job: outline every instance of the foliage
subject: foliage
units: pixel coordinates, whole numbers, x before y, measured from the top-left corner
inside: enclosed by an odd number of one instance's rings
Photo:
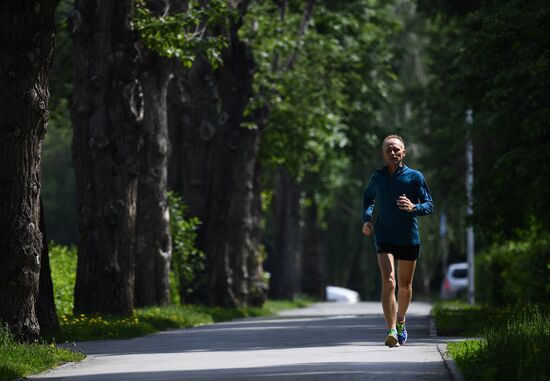
[[[69,350],[56,347],[55,344],[20,344],[15,341],[9,331],[4,327],[0,327],[0,381],[8,381],[16,378],[29,376],[59,365],[64,362],[84,360],[84,355],[80,353],[75,353]]]
[[[522,238],[495,244],[480,254],[476,260],[476,278],[484,280],[477,289],[480,300],[488,303],[501,305],[510,304],[535,303],[542,300],[550,300],[550,234],[541,230],[540,227],[533,226],[529,231],[517,234]]]
[[[389,104],[397,81],[391,62],[395,57],[389,42],[400,28],[394,13],[394,2],[356,0],[346,1],[315,2],[312,18],[307,19],[307,2],[291,1],[283,3],[269,2],[258,2],[249,9],[241,32],[243,40],[252,46],[257,67],[254,76],[254,96],[250,103],[249,116],[254,115],[254,110],[264,107],[269,110],[268,121],[257,126],[263,128],[260,156],[264,173],[264,188],[267,192],[273,187],[271,174],[282,167],[291,174],[300,187],[311,195],[318,207],[318,225],[327,232],[328,252],[339,254],[328,257],[331,282],[346,286],[352,277],[356,279],[363,292],[367,283],[373,284],[370,273],[365,275],[375,264],[368,260],[365,266],[355,264],[355,260],[364,261],[365,241],[354,227],[360,223],[360,202],[363,184],[357,179],[368,179],[368,173],[377,166],[378,152],[373,152],[386,128],[382,126],[382,105]],[[312,204],[312,199],[302,198],[303,207]],[[301,30],[304,23],[308,26],[302,35]],[[349,273],[358,270],[355,277]],[[271,226],[267,223],[268,237]]]
[[[155,15],[146,5],[145,1],[138,1],[134,18],[135,25],[141,39],[147,47],[161,56],[178,59],[185,67],[190,68],[198,52],[203,52],[214,68],[222,64],[221,51],[228,46],[226,39],[222,36],[215,36],[209,33],[210,29],[221,27],[231,19],[236,17],[236,13],[225,0],[213,0],[200,5],[198,1],[190,1],[185,11],[164,15]]]
[[[197,291],[207,286],[206,283],[206,278],[202,276],[205,270],[206,261],[205,254],[196,248],[195,243],[195,239],[200,222],[197,217],[189,218],[186,217],[186,208],[180,196],[173,192],[168,192],[170,216],[170,230],[172,238],[172,261],[171,266],[175,282],[177,284],[181,303],[185,303],[186,300]]]
[[[550,6],[544,1],[525,2],[517,0],[496,2],[483,1],[472,7],[447,2],[439,8],[431,2],[432,25],[430,55],[430,82],[418,105],[418,122],[428,144],[426,159],[440,163],[438,183],[444,184],[446,204],[463,204],[463,191],[453,179],[464,174],[464,142],[466,131],[463,111],[470,106],[474,109],[475,179],[475,210],[481,246],[495,239],[500,240],[507,239],[519,229],[528,229],[533,217],[546,228],[550,221],[546,211],[548,203],[542,190],[550,186],[547,176],[533,176],[533,168],[539,173],[548,173],[548,131],[546,123],[550,110],[548,85],[550,62],[549,45]]]
[[[531,307],[518,311],[503,311],[495,313],[489,308],[481,308],[486,312],[490,312],[489,315],[479,316],[477,309],[461,309],[465,316],[469,316],[469,321],[473,322],[486,321],[491,322],[486,324],[480,339],[453,343],[449,343],[449,352],[454,359],[467,380],[532,380],[548,380],[550,376],[550,370],[547,360],[550,355],[550,320],[548,312],[538,308]]]

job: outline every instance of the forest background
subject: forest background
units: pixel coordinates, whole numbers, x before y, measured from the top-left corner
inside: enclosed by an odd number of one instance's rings
[[[229,306],[263,303],[267,296],[290,299],[301,292],[322,298],[325,285],[340,285],[359,291],[363,299],[378,299],[380,283],[373,242],[361,235],[362,192],[373,170],[382,166],[380,147],[383,137],[394,132],[404,137],[408,148],[407,164],[424,172],[435,201],[435,214],[421,218],[422,253],[414,288],[427,296],[438,290],[446,264],[465,260],[465,226],[472,222],[476,228],[478,299],[501,305],[549,299],[550,291],[550,220],[546,190],[550,187],[548,174],[550,97],[550,8],[544,1],[451,2],[350,0],[290,1],[212,1],[191,6],[186,2],[144,2],[122,14],[136,26],[131,43],[126,36],[110,41],[124,46],[131,58],[94,47],[91,36],[120,32],[112,25],[94,24],[94,11],[87,2],[60,1],[55,12],[55,51],[50,77],[49,119],[42,152],[42,196],[48,240],[78,247],[79,263],[74,307],[81,312],[127,313],[136,306],[168,303],[167,268],[178,272],[181,301]],[[465,173],[465,147],[468,136],[473,139],[475,156],[474,220],[466,220]],[[110,80],[117,76],[125,84],[140,83],[120,90],[132,92],[131,116],[113,117],[121,106]],[[120,249],[135,265],[135,274],[120,277]],[[119,202],[129,190],[111,178],[126,178],[138,194]],[[127,289],[116,303],[105,298],[122,283]],[[167,220],[168,189],[172,191],[171,213],[172,231]],[[465,124],[466,109],[474,110],[474,126]],[[95,134],[93,127],[112,117],[102,128],[113,130]],[[121,214],[136,215],[134,222],[120,224]],[[114,66],[108,76],[100,68]]]

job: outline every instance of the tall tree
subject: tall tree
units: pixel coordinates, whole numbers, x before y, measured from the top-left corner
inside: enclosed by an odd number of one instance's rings
[[[0,3],[0,114],[0,193],[2,201],[0,205],[0,267],[0,321],[8,326],[18,339],[31,341],[38,337],[39,329],[35,308],[39,282],[41,251],[43,247],[40,229],[40,211],[39,198],[41,185],[40,172],[41,149],[48,118],[48,79],[54,48],[54,14],[57,1],[21,2],[11,0]]]
[[[301,282],[300,276],[301,252],[301,238],[300,225],[301,219],[300,210],[301,190],[292,175],[284,168],[279,168],[275,177],[273,193],[273,217],[272,221],[273,231],[273,246],[269,256],[267,264],[271,275],[270,287],[269,292],[271,297],[277,299],[293,299],[300,290]]]
[[[75,313],[98,312],[120,314],[130,314],[134,305],[134,253],[138,160],[137,154],[140,132],[140,124],[143,118],[142,90],[138,80],[136,66],[137,52],[134,46],[136,37],[131,20],[134,9],[134,1],[100,2],[88,0],[77,0],[69,21],[75,52],[75,69],[71,114],[74,129],[73,152],[76,179],[79,232],[77,278],[75,288]]]
[[[176,104],[171,110],[177,115],[175,128],[182,128],[181,147],[173,147],[181,150],[182,193],[191,215],[198,217],[202,222],[197,239],[197,245],[206,255],[206,278],[208,283],[202,295],[195,295],[195,300],[224,306],[239,306],[253,301],[263,301],[263,280],[258,265],[260,252],[256,225],[254,188],[257,183],[255,174],[258,169],[256,165],[260,134],[257,128],[246,128],[245,112],[252,92],[252,79],[254,63],[249,46],[242,41],[238,33],[248,6],[248,1],[233,1],[231,7],[235,8],[236,14],[225,27],[221,27],[213,33],[224,35],[228,46],[221,53],[223,65],[214,70],[205,57],[196,59],[190,73],[179,76],[181,96],[174,99],[184,99],[183,104]]]
[[[168,154],[167,95],[168,83],[170,79],[172,62],[168,59],[147,48],[144,44],[139,43],[139,76],[144,96],[143,141],[140,151],[136,225],[136,243],[135,306],[165,305],[170,302],[170,291],[169,278],[171,254],[171,239],[169,229],[169,218],[167,188],[167,158]],[[147,9],[156,17],[163,17],[168,15],[171,3],[161,0],[146,2]]]
[[[249,17],[246,36],[254,46],[255,57],[259,64],[255,75],[254,98],[255,115],[260,117],[253,121],[260,130],[269,132],[273,110],[277,108],[276,98],[286,95],[284,85],[288,83],[284,79],[291,72],[299,57],[313,13],[315,1],[310,0],[300,7],[297,2],[277,1],[256,4]],[[299,171],[291,171],[283,165],[273,169],[272,185],[273,191],[272,215],[269,225],[273,232],[273,244],[269,246],[266,267],[271,273],[269,293],[274,298],[292,298],[300,291],[300,266],[301,262],[300,225],[300,212],[301,188],[296,176]],[[283,157],[289,150],[286,146],[278,157]]]
[[[387,37],[396,30],[389,11],[393,6],[390,2],[355,1],[316,2],[312,25],[301,38],[297,38],[308,13],[307,3],[297,1],[277,2],[279,4],[288,3],[284,17],[266,17],[265,7],[275,8],[272,3],[265,2],[250,20],[250,36],[261,73],[257,76],[265,80],[259,85],[266,88],[270,112],[269,121],[262,138],[261,154],[262,162],[273,179],[282,166],[301,190],[300,211],[300,228],[303,242],[300,262],[292,271],[301,271],[302,283],[318,295],[322,295],[327,278],[318,275],[325,273],[337,285],[351,286],[352,272],[358,283],[352,284],[366,296],[368,283],[364,269],[376,269],[376,262],[365,264],[364,245],[356,226],[360,223],[360,208],[354,200],[361,201],[362,185],[358,178],[364,179],[373,163],[372,144],[380,130],[381,108],[389,91],[393,72],[390,64],[392,57],[386,44]],[[273,189],[273,203],[277,203],[276,185],[270,180],[264,182],[267,191]],[[274,262],[280,253],[274,252],[275,238],[268,251],[268,262]],[[277,237],[276,228],[269,225],[276,218],[268,218],[270,236]],[[282,276],[272,265],[272,284],[277,283],[276,278]],[[273,62],[281,62],[273,76]],[[284,64],[294,60],[294,64],[286,70]],[[324,263],[329,263],[327,271],[319,267]],[[326,251],[317,248],[321,241]],[[306,278],[317,284],[305,284]],[[284,13],[271,11],[272,15]],[[322,257],[330,251],[329,258]],[[278,228],[284,225],[276,221]]]

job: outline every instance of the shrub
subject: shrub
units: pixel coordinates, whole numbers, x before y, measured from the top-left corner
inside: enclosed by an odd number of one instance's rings
[[[501,305],[512,304],[537,303],[550,299],[550,233],[542,232],[534,226],[530,231],[520,234],[520,239],[507,242],[493,246],[478,256],[476,270],[477,286],[477,293],[481,302]]]
[[[205,257],[204,253],[195,247],[196,232],[200,224],[199,219],[195,217],[191,218],[187,218],[187,208],[180,196],[173,192],[169,192],[170,224],[170,230],[172,238],[172,262],[171,262],[173,274],[172,283],[177,288],[179,297],[179,302],[186,303],[193,301],[193,296],[206,287],[206,277],[204,276],[205,266]],[[177,302],[178,300],[173,300],[173,302]]]

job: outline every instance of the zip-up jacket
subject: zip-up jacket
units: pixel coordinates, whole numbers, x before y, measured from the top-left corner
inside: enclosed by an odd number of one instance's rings
[[[386,167],[376,170],[370,179],[363,196],[363,223],[371,221],[376,202],[378,214],[374,227],[375,241],[377,245],[382,242],[400,245],[413,245],[420,244],[420,239],[418,229],[417,216],[429,215],[433,210],[432,198],[427,184],[421,172],[404,165],[398,168],[392,176],[388,171]],[[400,195],[404,195],[415,204],[415,210],[411,212],[400,210],[397,205],[397,200]]]

